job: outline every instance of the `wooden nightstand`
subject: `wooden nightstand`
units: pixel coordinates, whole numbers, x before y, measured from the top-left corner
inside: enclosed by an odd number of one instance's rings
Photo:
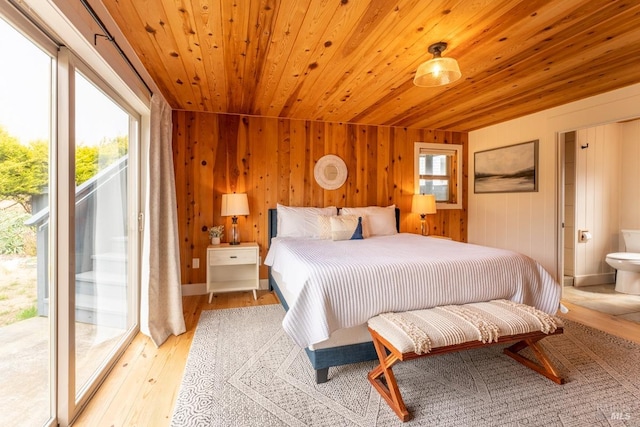
[[[237,245],[229,245],[227,242],[219,245],[210,245],[207,249],[207,260],[206,283],[210,303],[214,292],[228,292],[249,290],[253,291],[254,299],[258,299],[256,291],[259,287],[259,247],[257,243],[253,242],[248,242]]]

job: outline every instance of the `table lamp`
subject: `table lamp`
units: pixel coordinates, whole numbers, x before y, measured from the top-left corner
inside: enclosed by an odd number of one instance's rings
[[[412,203],[412,207],[411,209],[412,213],[416,213],[420,214],[421,220],[421,235],[428,235],[428,229],[426,226],[426,214],[436,214],[436,204],[435,195],[431,194],[417,194],[413,196]]]
[[[248,198],[246,193],[231,193],[231,194],[222,194],[222,203],[221,216],[232,216],[231,239],[229,243],[231,245],[238,245],[240,242],[239,229],[238,231],[237,219],[238,215],[249,215],[249,211]]]

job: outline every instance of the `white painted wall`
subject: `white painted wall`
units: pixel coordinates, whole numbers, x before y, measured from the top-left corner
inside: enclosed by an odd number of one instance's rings
[[[606,254],[617,251],[618,238],[620,227],[621,181],[621,149],[620,124],[614,123],[578,130],[576,134],[576,171],[575,232],[572,236],[566,235],[565,239],[573,239],[575,246],[575,259],[574,286],[581,286],[615,282],[614,271],[605,261]],[[581,230],[587,230],[593,236],[591,240],[580,242],[578,236]]]
[[[621,146],[622,153],[621,166],[622,175],[621,192],[620,225],[620,229],[640,229],[640,120],[620,124]],[[617,250],[624,250],[624,244],[620,235]]]
[[[469,137],[470,156],[469,161],[469,188],[473,190],[473,152],[532,140],[539,139],[539,191],[534,193],[479,194],[469,191],[469,219],[468,242],[514,250],[525,254],[535,259],[557,278],[562,276],[558,259],[559,246],[558,225],[559,210],[558,206],[559,174],[557,137],[559,133],[586,128],[632,118],[640,117],[640,83],[620,89],[470,132]]]

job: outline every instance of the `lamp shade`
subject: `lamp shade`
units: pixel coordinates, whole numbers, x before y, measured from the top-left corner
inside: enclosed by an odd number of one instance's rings
[[[222,201],[221,216],[230,216],[249,215],[249,211],[248,198],[246,193],[233,193],[229,194],[222,194]]]
[[[413,196],[412,203],[412,207],[411,209],[412,213],[423,214],[436,214],[436,204],[435,195],[431,194],[417,194]]]
[[[440,56],[447,47],[447,43],[443,42],[439,42],[429,46],[428,51],[434,55],[432,59],[421,64],[417,70],[414,79],[414,85],[422,87],[432,87],[445,85],[453,82],[459,79],[462,75],[458,64],[455,59],[448,57],[444,58]]]
[[[418,67],[414,79],[414,83],[416,86],[427,87],[432,87],[444,85],[451,83],[459,79],[462,74],[456,60],[449,57],[437,57],[423,63]]]

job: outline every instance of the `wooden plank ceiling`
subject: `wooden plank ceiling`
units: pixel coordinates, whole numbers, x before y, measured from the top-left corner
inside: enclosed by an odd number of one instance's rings
[[[260,116],[467,131],[640,82],[640,1],[603,0],[156,0],[102,0],[173,108],[183,110],[248,114]],[[440,88],[417,88],[412,82],[417,65],[432,57],[427,52],[428,45],[442,40],[450,44],[443,56],[457,58],[464,76],[456,82]]]

